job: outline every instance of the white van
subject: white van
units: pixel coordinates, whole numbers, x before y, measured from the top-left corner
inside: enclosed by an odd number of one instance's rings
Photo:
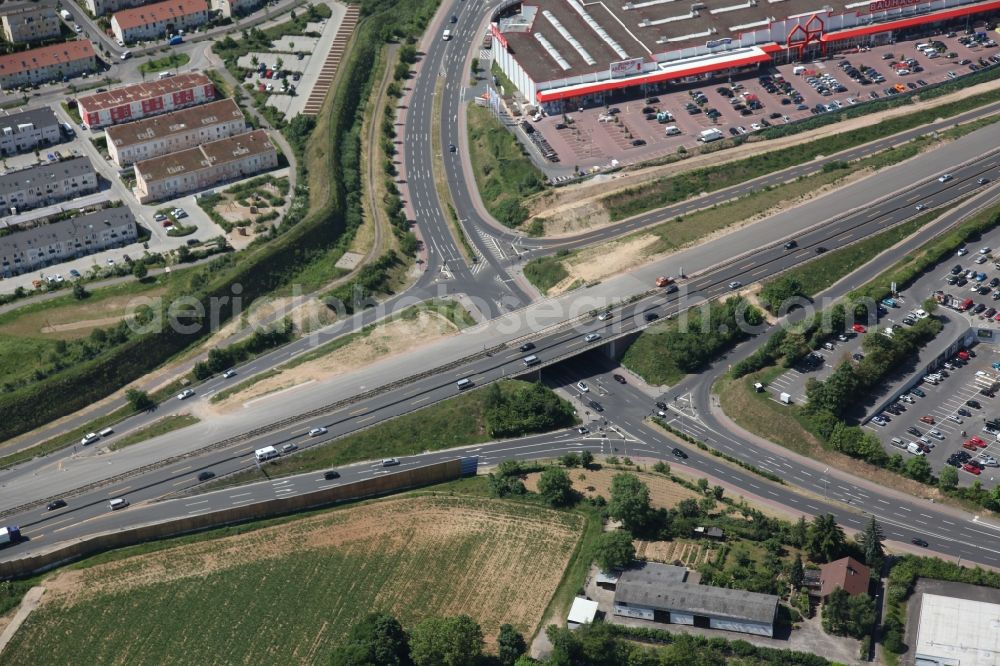
[[[906,450],[907,452],[917,456],[924,456],[925,454],[923,450],[915,443],[909,442],[907,445]]]
[[[801,65],[799,66],[795,66],[793,69],[793,73],[794,75],[798,75],[802,74],[806,71],[806,67]]]
[[[109,500],[109,507],[112,511],[124,508],[128,506],[129,502],[124,498],[114,498]]]
[[[172,76],[173,76],[173,72],[169,71],[159,72],[158,78],[161,80],[168,78]]]
[[[665,135],[668,136],[681,135],[681,130],[675,126],[671,125],[665,127]]]
[[[102,437],[107,437],[114,433],[114,432],[113,428],[109,427],[108,427],[101,430],[100,430],[98,434]]]
[[[268,446],[255,450],[254,454],[257,462],[265,462],[271,459],[279,457],[279,452],[272,446]]]
[[[916,44],[916,46],[917,51],[922,51],[929,48],[932,48],[930,44],[928,43],[920,43]]]
[[[524,358],[523,361],[524,365],[528,367],[539,364],[541,362],[536,355],[531,355]]]
[[[450,40],[451,36],[451,31],[447,29],[443,32],[442,38],[445,42],[446,41]]]
[[[464,378],[457,381],[456,386],[460,391],[472,387],[472,381],[466,378]]]

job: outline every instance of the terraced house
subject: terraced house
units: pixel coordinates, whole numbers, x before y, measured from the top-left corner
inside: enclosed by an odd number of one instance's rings
[[[204,103],[214,99],[216,93],[214,85],[206,75],[200,72],[194,72],[173,76],[160,80],[126,86],[77,98],[79,112],[85,128],[100,128],[115,124],[123,123]]]
[[[207,22],[209,18],[209,8],[206,0],[165,0],[167,1],[116,12],[111,21],[111,28],[117,39],[125,43],[162,38],[172,33],[176,33],[180,30],[192,30]]]
[[[240,179],[277,167],[277,153],[265,130],[255,130],[247,133],[211,142],[189,149],[136,163],[135,168],[137,182],[135,190],[141,203],[172,198],[190,192],[206,189],[220,183]]]
[[[47,0],[43,2],[21,3],[11,2],[0,3],[1,22],[5,39],[12,43],[31,43],[60,37],[61,31],[61,23],[56,13],[53,1]]]
[[[130,165],[138,161],[150,159],[242,133],[247,129],[243,114],[232,99],[224,99],[170,113],[116,126],[109,127],[106,132],[109,155],[114,163],[120,168]]]
[[[7,90],[21,86],[67,79],[86,72],[96,71],[97,65],[97,56],[90,40],[77,40],[0,56],[0,90]]]
[[[32,150],[37,147],[58,144],[62,138],[59,121],[50,107],[42,107],[0,117],[0,156],[12,155]]]
[[[88,159],[84,157],[77,157],[64,161],[41,165],[0,175],[0,217],[90,193],[98,188],[98,178],[96,172]]]
[[[136,241],[138,237],[135,219],[126,205],[116,208],[109,208],[75,218],[50,223],[46,222],[23,230],[16,230],[0,238],[0,276],[7,277],[35,270],[114,247],[120,247]]]
[[[84,5],[89,12],[95,16],[100,16],[123,9],[141,6],[141,5],[150,4],[152,0],[84,0]]]

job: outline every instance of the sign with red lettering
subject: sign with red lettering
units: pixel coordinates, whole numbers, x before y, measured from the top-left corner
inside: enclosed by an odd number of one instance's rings
[[[612,78],[616,78],[630,76],[642,73],[643,58],[635,58],[628,60],[610,63],[610,74]]]
[[[868,10],[871,13],[920,4],[924,0],[875,0],[869,3]]]
[[[509,47],[506,39],[500,31],[497,24],[493,23],[490,27],[493,36],[505,50]]]

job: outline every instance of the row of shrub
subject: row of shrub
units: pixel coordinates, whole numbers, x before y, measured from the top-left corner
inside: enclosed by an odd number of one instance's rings
[[[381,126],[382,137],[380,145],[384,161],[383,165],[386,193],[383,204],[394,235],[398,240],[401,252],[405,255],[412,256],[416,254],[419,244],[415,234],[410,229],[410,223],[404,212],[404,204],[395,179],[398,174],[394,159],[397,152],[395,123],[398,101],[403,95],[403,82],[409,78],[412,65],[417,61],[418,56],[415,44],[409,41],[399,49],[399,60],[393,72],[393,80],[387,88],[387,98],[383,111]]]
[[[278,325],[270,329],[258,329],[247,339],[225,347],[210,349],[207,360],[196,363],[192,371],[193,377],[198,380],[206,379],[265,351],[284,345],[293,338],[294,328],[290,320],[286,318]]]

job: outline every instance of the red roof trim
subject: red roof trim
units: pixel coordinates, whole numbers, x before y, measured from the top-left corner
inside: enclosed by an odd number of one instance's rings
[[[854,28],[825,34],[821,37],[821,41],[830,42],[878,33],[945,20],[962,16],[1000,9],[1000,0],[989,3],[965,6],[945,11],[892,21],[884,22],[858,28]]]
[[[736,67],[748,65],[772,60],[769,55],[754,55],[743,58],[722,63],[707,64],[676,71],[652,73],[644,76],[605,81],[585,86],[576,87],[571,89],[558,89],[551,91],[539,91],[536,95],[537,101],[545,102],[576,97],[597,92],[601,92],[644,84],[654,83]]]

